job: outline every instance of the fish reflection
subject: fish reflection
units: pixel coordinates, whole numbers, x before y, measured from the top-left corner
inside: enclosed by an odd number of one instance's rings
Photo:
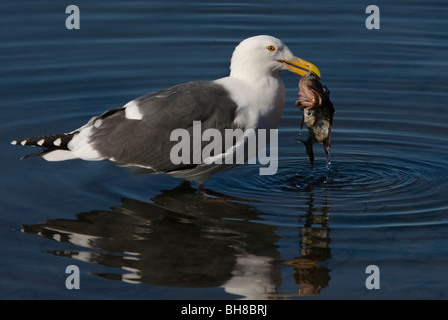
[[[329,234],[330,230],[328,225],[329,219],[329,204],[326,198],[318,206],[314,199],[314,195],[310,193],[308,205],[308,211],[305,217],[305,222],[300,231],[301,237],[300,243],[301,249],[301,255],[293,260],[285,262],[294,267],[294,280],[300,287],[297,295],[314,295],[319,294],[322,289],[328,286],[330,280],[329,269],[318,264],[331,258],[331,251],[329,246],[330,240]]]
[[[60,219],[51,220],[40,224],[23,226],[23,232],[36,234],[56,241],[72,243],[85,249],[77,250],[53,250],[49,253],[114,268],[110,271],[96,274],[101,277],[133,283],[142,283],[151,285],[175,287],[223,287],[226,292],[250,299],[263,299],[275,297],[281,284],[281,259],[276,244],[280,237],[276,233],[277,227],[263,223],[262,213],[249,204],[247,200],[233,198],[209,191],[205,195],[185,183],[174,189],[163,191],[149,203],[131,199],[122,199],[122,204],[107,211],[94,211],[76,214],[76,220]],[[303,282],[314,282],[314,279],[306,280],[308,276],[300,265],[301,257],[287,264],[293,264],[301,286]],[[306,253],[307,260],[316,258]],[[304,229],[303,240],[307,237],[308,232]],[[308,241],[315,241],[312,236]]]

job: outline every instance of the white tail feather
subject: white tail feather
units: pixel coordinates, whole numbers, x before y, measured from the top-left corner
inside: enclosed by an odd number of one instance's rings
[[[56,149],[58,150],[51,151],[42,155],[43,158],[48,161],[62,161],[74,159],[78,158],[70,151],[68,150],[60,150]]]

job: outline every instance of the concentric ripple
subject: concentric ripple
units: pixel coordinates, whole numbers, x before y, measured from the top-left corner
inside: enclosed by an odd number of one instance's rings
[[[258,174],[258,166],[245,165],[238,168],[238,173],[226,176],[226,181],[231,189],[239,188],[241,192],[254,195],[256,190],[259,196],[267,196],[283,191],[289,192],[308,191],[320,191],[324,190],[333,192],[344,191],[352,199],[356,198],[385,197],[396,197],[400,195],[404,198],[413,197],[420,197],[434,191],[446,179],[448,170],[440,164],[415,160],[411,160],[388,158],[381,156],[361,155],[356,158],[348,157],[348,155],[338,155],[328,167],[322,161],[321,166],[311,170],[306,158],[290,158],[281,160],[279,169],[276,175],[263,176]]]
[[[315,166],[312,171],[305,153],[298,146],[297,155],[280,158],[278,171],[275,175],[263,176],[258,174],[258,166],[245,165],[235,169],[235,174],[227,175],[220,185],[225,191],[236,193],[245,198],[259,201],[263,203],[270,202],[282,208],[292,207],[311,196],[318,196],[327,199],[331,216],[350,217],[349,222],[342,219],[344,227],[359,227],[448,224],[448,203],[444,195],[448,170],[442,155],[447,153],[441,144],[431,146],[432,157],[426,153],[416,153],[402,152],[403,146],[400,140],[395,141],[368,133],[361,131],[356,134],[356,139],[349,139],[349,134],[341,134],[347,143],[339,143],[332,149],[333,155],[331,165],[327,166],[324,156],[320,152]],[[421,137],[414,133],[412,139],[406,140],[406,147],[410,146],[418,151]],[[285,210],[278,210],[287,214]]]

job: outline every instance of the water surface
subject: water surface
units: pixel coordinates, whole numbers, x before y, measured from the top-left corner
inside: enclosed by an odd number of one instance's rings
[[[188,3],[172,1],[91,1],[81,4],[81,29],[65,29],[65,3],[20,1],[0,4],[1,96],[1,159],[0,298],[7,299],[281,299],[447,299],[448,275],[448,203],[446,197],[448,171],[447,126],[448,34],[447,7],[443,1],[377,3],[381,11],[381,30],[366,30],[364,10],[371,2],[355,1],[310,3],[300,1],[216,2],[192,1]],[[18,159],[32,150],[10,146],[12,139],[69,131],[80,127],[91,117],[151,91],[191,80],[208,80],[226,76],[233,47],[244,38],[259,34],[270,34],[283,40],[295,54],[316,64],[321,71],[336,109],[332,143],[332,163],[328,169],[322,148],[316,146],[316,165],[312,171],[303,145],[297,141],[307,135],[299,130],[302,115],[294,103],[297,96],[297,75],[282,74],[287,89],[284,115],[279,128],[279,169],[276,175],[260,177],[258,165],[243,165],[216,175],[206,184],[206,195],[170,176],[134,175],[109,163],[75,161],[50,163],[38,158]],[[66,266],[77,265],[81,273],[81,290],[66,290]],[[366,289],[366,266],[377,265],[381,272],[380,290]]]

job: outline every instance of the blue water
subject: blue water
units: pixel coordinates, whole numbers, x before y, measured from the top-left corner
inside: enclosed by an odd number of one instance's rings
[[[253,3],[192,1],[91,1],[78,3],[81,13],[80,30],[66,30],[65,23],[67,2],[20,0],[0,3],[1,136],[0,299],[267,299],[448,299],[448,206],[447,89],[448,73],[448,8],[444,1],[375,1],[380,9],[380,30],[368,30],[365,26],[367,1],[258,1]],[[298,76],[292,74],[281,75],[287,88],[284,114],[279,129],[279,170],[275,176],[259,176],[259,165],[243,165],[215,176],[207,182],[205,196],[174,178],[161,175],[135,175],[110,163],[74,161],[50,163],[38,158],[19,159],[33,150],[9,145],[12,139],[76,130],[91,117],[152,91],[192,80],[210,80],[227,76],[231,52],[242,39],[259,34],[268,34],[281,38],[296,55],[317,64],[336,108],[332,142],[332,163],[327,169],[324,151],[317,145],[315,169],[311,172],[304,146],[297,141],[306,137],[306,131],[300,132],[301,114],[296,105]],[[68,290],[65,285],[68,265],[77,265],[80,271],[80,290]],[[366,266],[378,266],[380,289],[366,289]]]

